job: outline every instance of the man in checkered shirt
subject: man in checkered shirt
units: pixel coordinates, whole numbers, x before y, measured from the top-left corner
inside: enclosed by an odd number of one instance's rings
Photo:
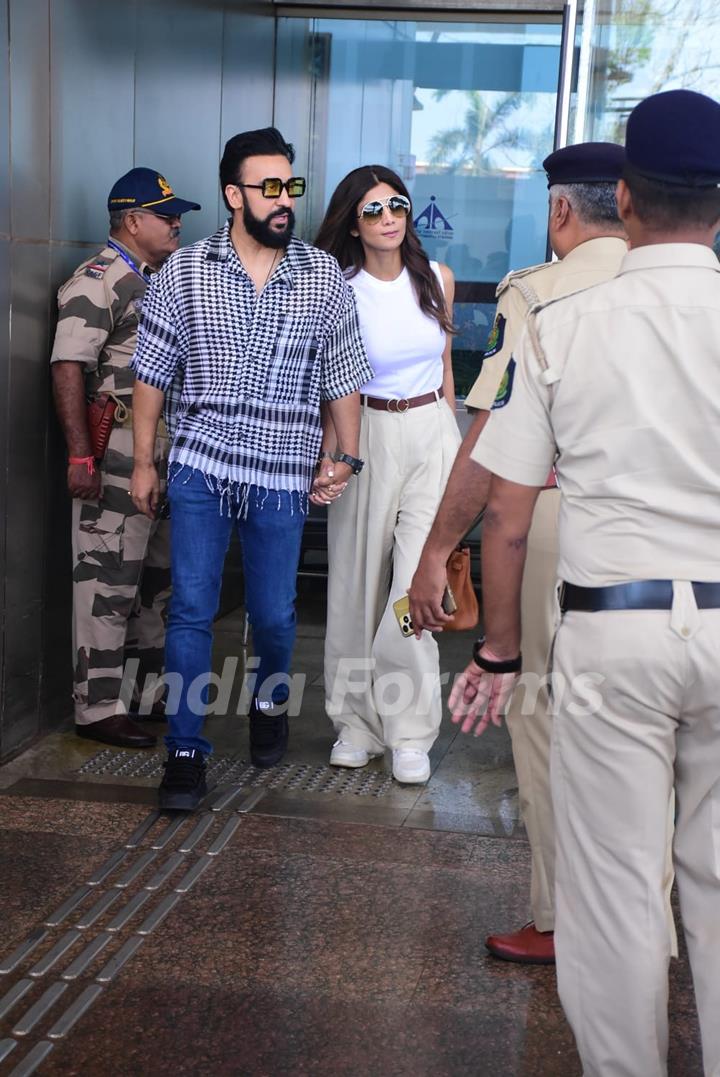
[[[275,128],[239,134],[227,142],[220,167],[221,189],[232,219],[216,234],[176,253],[154,279],[145,301],[133,367],[135,373],[134,410],[135,462],[130,491],[136,506],[150,515],[157,509],[159,487],[151,448],[164,397],[180,370],[183,378],[169,463],[173,589],[166,640],[166,671],[179,674],[182,686],[177,712],[169,714],[168,757],[160,790],[160,808],[193,809],[205,793],[205,757],[212,749],[202,730],[207,678],[211,665],[212,625],[218,606],[224,561],[234,526],[242,542],[247,609],[260,662],[250,713],[250,756],[256,766],[272,766],[282,758],[288,742],[287,678],[295,635],[295,583],[308,493],[314,480],[321,436],[319,403],[326,400],[339,440],[334,482],[343,484],[363,465],[357,458],[360,414],[359,387],[373,376],[360,335],[353,293],[333,257],[293,237],[294,199],[305,192],[305,180],[292,175],[293,150]]]

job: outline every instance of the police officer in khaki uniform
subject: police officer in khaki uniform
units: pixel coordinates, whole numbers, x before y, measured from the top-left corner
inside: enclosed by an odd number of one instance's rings
[[[698,93],[679,90],[654,95],[637,106],[627,122],[627,165],[616,197],[631,247],[616,278],[570,297],[549,302],[534,313],[516,350],[514,383],[503,409],[496,410],[471,455],[479,465],[494,472],[483,534],[486,636],[450,696],[454,718],[471,727],[488,700],[479,728],[499,717],[520,665],[520,582],[533,506],[553,461],[563,493],[559,524],[560,623],[553,650],[553,690],[558,704],[553,726],[551,774],[556,827],[557,962],[559,994],[575,1034],[586,1077],[664,1077],[666,1071],[669,937],[665,913],[667,803],[674,787],[677,805],[673,858],[701,1028],[704,1073],[720,1075],[720,708],[718,704],[720,624],[720,265],[711,247],[720,225],[720,104]]]
[[[135,347],[139,313],[149,278],[178,247],[182,214],[200,205],[177,198],[164,177],[150,168],[134,168],[115,183],[109,195],[110,237],[103,249],[81,264],[58,292],[59,318],[51,357],[54,398],[68,449],[68,488],[73,500],[73,644],[75,723],[78,735],[119,746],[153,747],[156,739],[127,717],[128,700],[119,698],[126,659],[138,659],[136,685],[143,686],[146,676],[162,674],[165,608],[170,594],[169,522],[163,519],[151,520],[135,509],[128,493],[133,463],[131,402],[134,377],[129,366]],[[107,450],[102,460],[94,459],[85,403],[100,398],[117,404]],[[162,432],[155,445],[156,460],[162,469],[167,458],[167,431]],[[152,709],[161,717],[163,704],[158,699]]]
[[[624,164],[624,148],[610,143],[587,143],[555,151],[542,162],[548,176],[550,243],[559,260],[511,273],[497,286],[498,306],[480,373],[465,402],[467,407],[478,412],[462,446],[410,591],[412,620],[419,629],[442,625],[439,601],[445,581],[444,568],[450,550],[472,524],[478,509],[467,510],[468,485],[474,483],[473,505],[485,503],[477,495],[476,467],[468,459],[492,409],[503,408],[514,377],[513,351],[532,307],[541,301],[571,293],[614,276],[627,249],[624,232],[616,213],[615,188]],[[551,716],[545,684],[516,692],[508,716],[522,814],[531,846],[531,907],[533,920],[522,929],[506,935],[491,935],[485,944],[496,957],[527,963],[551,963],[554,959],[554,830],[549,778]],[[529,542],[528,567],[523,586],[523,671],[544,678],[555,622],[554,588],[557,576],[557,518],[560,496],[553,479],[536,506]],[[491,476],[483,477],[485,493]]]

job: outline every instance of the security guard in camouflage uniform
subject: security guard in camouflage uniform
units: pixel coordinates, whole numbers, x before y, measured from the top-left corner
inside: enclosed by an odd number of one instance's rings
[[[135,347],[139,314],[150,276],[178,247],[182,213],[200,209],[200,205],[177,198],[164,177],[150,168],[134,168],[115,183],[109,195],[110,235],[106,247],[81,264],[58,292],[59,318],[51,357],[54,398],[68,448],[68,488],[73,500],[73,644],[75,725],[78,735],[113,745],[152,748],[156,740],[128,717],[129,699],[119,698],[125,662],[133,657],[139,661],[136,684],[141,687],[149,674],[161,674],[163,666],[165,608],[170,594],[169,521],[149,518],[135,509],[128,493],[133,462],[131,401],[134,378],[129,366]],[[117,404],[105,458],[94,460],[85,403],[104,394]],[[168,453],[167,430],[161,430],[155,445],[156,460],[162,472]],[[155,715],[163,711],[159,699],[152,705]]]
[[[441,627],[438,609],[426,597],[436,592],[441,595],[448,552],[473,523],[454,501],[454,491],[467,506],[469,482],[476,488],[476,469],[467,477],[468,458],[493,408],[501,408],[509,395],[514,369],[512,354],[529,312],[536,303],[575,292],[615,276],[626,250],[624,232],[617,216],[614,191],[624,164],[624,148],[610,143],[586,143],[557,150],[544,160],[550,194],[549,241],[559,260],[509,273],[498,286],[496,314],[479,375],[464,403],[478,413],[463,442],[410,592],[413,623],[422,628]],[[534,701],[522,691],[516,692],[507,717],[510,731],[522,813],[531,846],[531,908],[534,919],[523,928],[510,934],[490,936],[485,944],[493,955],[522,963],[551,963],[554,959],[554,829],[549,777],[551,718],[546,689],[541,687]],[[528,541],[528,558],[523,586],[523,672],[544,675],[555,623],[555,590],[557,563],[557,518],[561,493],[550,487],[539,496]]]

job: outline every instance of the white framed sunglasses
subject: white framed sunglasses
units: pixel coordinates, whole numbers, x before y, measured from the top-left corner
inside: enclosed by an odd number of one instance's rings
[[[379,222],[386,206],[394,217],[407,218],[411,211],[411,201],[403,195],[396,194],[384,199],[370,201],[364,205],[358,217],[372,223]]]

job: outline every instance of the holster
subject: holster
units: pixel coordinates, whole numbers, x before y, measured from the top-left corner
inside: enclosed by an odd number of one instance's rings
[[[128,410],[125,404],[109,393],[101,393],[87,403],[87,424],[94,457],[99,461],[105,457],[114,421],[117,420],[123,422],[127,416]]]

